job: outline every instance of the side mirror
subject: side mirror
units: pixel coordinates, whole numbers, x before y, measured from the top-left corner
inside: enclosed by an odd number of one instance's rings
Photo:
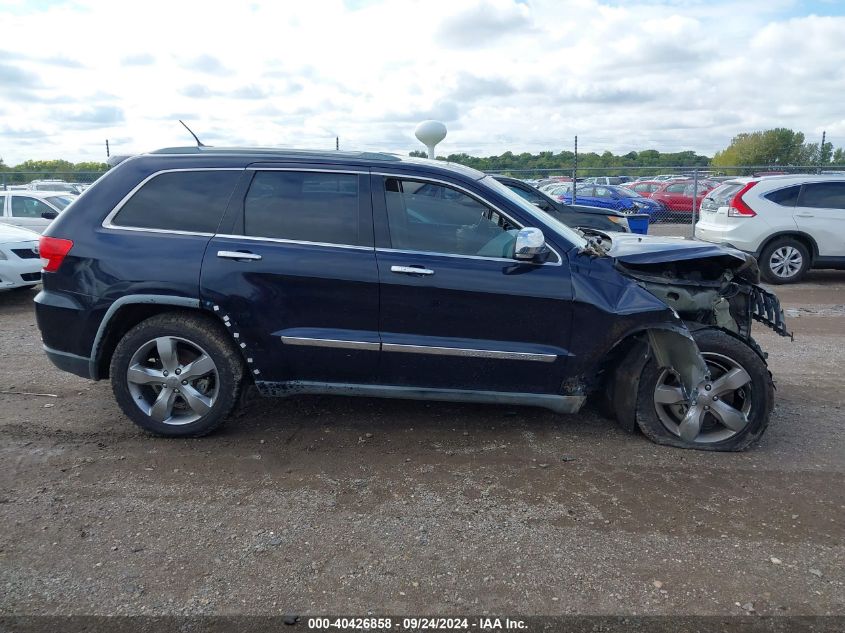
[[[518,260],[530,261],[548,252],[543,232],[539,228],[528,228],[519,229],[515,242],[514,257]]]
[[[43,219],[52,220],[59,216],[58,212],[54,211],[55,210],[51,210],[49,211],[45,211],[40,214]]]

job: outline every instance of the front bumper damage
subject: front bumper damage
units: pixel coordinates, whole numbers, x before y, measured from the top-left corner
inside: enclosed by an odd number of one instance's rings
[[[632,342],[612,371],[608,391],[610,407],[620,425],[629,430],[636,428],[636,403],[640,377],[648,360],[653,357],[660,367],[674,371],[682,385],[689,413],[681,424],[679,430],[683,439],[692,440],[699,434],[701,417],[696,413],[699,396],[710,384],[709,370],[690,331],[702,328],[718,328],[731,333],[751,347],[765,362],[766,354],[751,336],[751,324],[756,321],[768,327],[780,335],[791,338],[779,300],[775,295],[759,285],[759,272],[754,260],[730,260],[723,257],[713,260],[650,262],[640,266],[617,261],[617,269],[672,309],[680,321],[678,325],[654,324]]]

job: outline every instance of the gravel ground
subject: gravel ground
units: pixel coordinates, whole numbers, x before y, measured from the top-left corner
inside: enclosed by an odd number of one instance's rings
[[[803,284],[779,290],[796,334],[794,343],[757,327],[756,336],[769,355],[777,386],[777,405],[770,428],[760,443],[744,454],[701,453],[661,447],[625,433],[593,411],[569,417],[533,409],[319,397],[252,401],[219,432],[200,440],[161,440],[143,435],[117,410],[108,383],[93,383],[55,370],[41,352],[29,290],[0,295],[0,431],[0,614],[129,614],[426,613],[812,615],[845,614],[845,451],[842,341],[845,334],[845,272],[815,272]],[[57,394],[57,398],[13,394],[9,391]]]

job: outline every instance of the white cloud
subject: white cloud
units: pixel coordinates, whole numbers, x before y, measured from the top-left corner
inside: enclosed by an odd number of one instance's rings
[[[567,149],[576,133],[583,150],[626,152],[635,149],[716,151],[738,132],[777,126],[797,128],[812,136],[825,129],[835,145],[845,145],[840,96],[845,90],[845,17],[798,15],[791,0],[688,2],[605,2],[597,0],[388,0],[360,3],[331,0],[306,2],[170,2],[151,0],[130,15],[121,4],[104,0],[79,0],[63,4],[7,3],[0,60],[0,106],[5,124],[0,130],[0,154],[8,165],[30,158],[90,159],[102,153],[104,139],[111,138],[114,153],[130,153],[192,142],[176,119],[183,118],[208,143],[332,148],[337,134],[343,148],[406,152],[420,147],[412,135],[416,122],[429,117],[445,120],[451,132],[439,151],[481,154]],[[34,49],[31,33],[40,35]]]

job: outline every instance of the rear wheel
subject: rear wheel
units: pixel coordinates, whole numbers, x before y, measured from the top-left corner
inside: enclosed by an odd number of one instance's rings
[[[118,403],[126,415],[142,428],[157,435],[175,437],[196,437],[210,433],[222,424],[238,402],[243,374],[240,356],[219,324],[210,317],[179,314],[160,315],[144,321],[129,331],[118,344],[112,358],[110,372],[113,390]]]
[[[783,238],[774,241],[763,249],[759,261],[759,266],[763,277],[768,283],[778,284],[795,283],[803,277],[810,265],[810,253],[804,244],[793,238]]]
[[[695,332],[694,337],[711,374],[711,379],[700,393],[697,402],[691,407],[686,403],[678,376],[673,370],[658,367],[653,356],[647,363],[641,376],[637,405],[637,424],[648,438],[658,443],[684,448],[721,451],[742,451],[761,437],[768,424],[774,401],[773,383],[768,368],[756,352],[742,341],[720,330],[708,329]],[[698,427],[693,439],[684,439],[681,433],[682,425],[691,421]]]

